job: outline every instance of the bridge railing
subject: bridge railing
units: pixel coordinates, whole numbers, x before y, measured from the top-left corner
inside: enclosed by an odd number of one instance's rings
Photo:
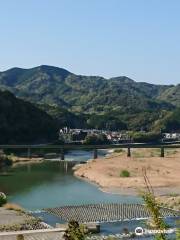
[[[26,239],[36,240],[36,239],[40,240],[49,239],[57,240],[62,239],[62,237],[66,229],[64,228],[50,228],[48,229],[29,230],[20,231],[4,232],[0,232],[0,240],[16,240],[18,236],[22,236]]]

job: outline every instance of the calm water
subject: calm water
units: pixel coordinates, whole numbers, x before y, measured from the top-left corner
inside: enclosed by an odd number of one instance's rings
[[[72,165],[71,163],[66,164],[66,163],[49,160],[42,163],[23,165],[8,169],[5,170],[6,175],[0,174],[0,190],[8,194],[9,201],[20,204],[20,205],[29,210],[40,210],[43,208],[67,205],[73,205],[80,204],[105,202],[130,203],[134,203],[142,201],[138,197],[117,195],[105,193],[99,190],[97,186],[81,180],[73,176]],[[144,224],[137,221],[131,222],[123,222],[102,224],[101,229],[103,234],[118,233],[122,232],[123,228],[126,227],[132,231],[138,226],[142,226]],[[92,158],[92,152],[80,151],[71,151],[66,156],[67,160],[85,161],[86,160]],[[49,224],[53,225],[60,220],[50,215],[42,213],[36,215],[41,217]],[[105,152],[101,152],[101,155],[105,155]]]
[[[42,163],[20,166],[15,167],[8,170],[6,176],[0,175],[0,191],[7,193],[9,197],[9,201],[17,203],[27,209],[32,210],[43,209],[41,208],[60,206],[70,204],[72,205],[79,204],[105,202],[137,202],[140,200],[136,197],[132,197],[126,196],[115,195],[104,193],[97,188],[97,186],[81,180],[73,176],[72,165],[49,160]],[[66,157],[67,160],[75,160],[79,161],[86,160],[92,157],[92,152],[80,151],[72,151],[67,154]],[[105,154],[101,151],[101,155]]]

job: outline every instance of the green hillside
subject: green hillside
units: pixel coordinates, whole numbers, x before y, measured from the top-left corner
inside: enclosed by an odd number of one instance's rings
[[[156,132],[159,128],[160,129],[164,132],[169,132],[178,131],[179,133],[180,129],[180,108],[178,108],[173,111],[167,113],[163,118],[159,118],[158,120],[154,122],[153,127],[153,128]]]
[[[88,127],[87,120],[87,116],[82,114],[76,114],[71,112],[64,108],[58,106],[43,104],[36,105],[49,115],[53,117],[53,119],[55,119],[59,126],[59,127],[63,127],[66,126],[72,128],[86,128]]]
[[[5,91],[4,92],[0,91],[0,144],[28,143],[32,143],[45,142],[56,140],[58,131],[58,125],[56,121],[50,116],[38,108],[34,106],[30,103],[23,100],[18,99],[14,97],[12,93]]]
[[[165,108],[171,108],[169,103],[155,100],[161,93],[169,88],[168,86],[155,85],[146,83],[138,83],[126,77],[121,77],[106,79],[96,76],[82,76],[73,74],[63,69],[49,66],[42,66],[30,69],[24,69],[14,68],[4,72],[0,73],[0,88],[7,88],[13,92],[17,96],[31,101],[49,105],[54,104],[58,106],[67,108],[72,111],[77,112],[84,112],[89,113],[98,112],[106,112],[110,110],[126,110],[135,112],[145,110],[151,110]]]
[[[174,105],[178,107],[180,107],[180,84],[176,85],[178,86],[172,86],[167,89],[161,93],[158,97],[159,100],[163,100],[164,101],[169,102]]]
[[[141,82],[136,82],[129,78],[124,76],[108,79],[98,76],[85,76],[73,74],[65,69],[43,65],[35,68],[27,69],[14,68],[0,73],[0,89],[7,89],[12,92],[18,97],[29,101],[35,104],[41,109],[51,115],[54,119],[58,121],[59,126],[65,125],[72,127],[88,127],[116,129],[145,130],[149,130],[161,128],[156,122],[164,119],[167,115],[175,110],[180,104],[180,86],[157,85]]]

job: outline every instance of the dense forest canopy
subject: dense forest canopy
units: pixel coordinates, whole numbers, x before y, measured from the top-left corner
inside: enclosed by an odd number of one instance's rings
[[[4,92],[0,91],[0,144],[5,144],[10,143],[8,144],[21,143],[29,143],[46,142],[51,141],[57,139],[58,133],[58,125],[54,119],[46,113],[34,106],[30,103],[20,99],[15,98],[11,92],[5,91]]]
[[[64,69],[45,65],[29,69],[14,68],[0,73],[0,95],[1,99],[0,108],[0,116],[1,124],[0,129],[1,139],[6,142],[9,141],[13,142],[36,141],[51,139],[57,136],[57,129],[61,127],[66,126],[73,128],[91,128],[115,130],[130,130],[137,131],[142,130],[154,132],[169,131],[180,131],[180,85],[175,86],[171,85],[156,85],[143,82],[136,82],[129,78],[124,76],[108,79],[98,76],[84,76],[74,74]],[[7,90],[13,93],[17,98],[10,94]]]

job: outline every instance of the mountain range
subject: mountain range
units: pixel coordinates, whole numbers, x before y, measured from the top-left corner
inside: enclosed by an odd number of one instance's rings
[[[19,97],[33,102],[37,102],[50,105],[55,105],[67,108],[75,112],[102,112],[114,109],[126,107],[135,111],[144,108],[148,108],[152,109],[155,108],[170,107],[169,103],[176,106],[180,105],[180,85],[175,86],[171,85],[156,85],[143,82],[136,82],[129,78],[124,76],[108,79],[98,76],[85,76],[73,74],[65,69],[43,65],[41,66],[29,69],[14,68],[0,73],[0,88],[9,90]]]
[[[0,89],[9,91],[19,98],[29,102],[44,111],[58,121],[60,126],[65,125],[72,127],[93,127],[98,128],[121,129],[138,130],[142,129],[147,130],[160,129],[163,121],[167,120],[180,106],[180,85],[157,85],[144,82],[137,82],[125,76],[122,76],[108,79],[98,76],[89,76],[77,75],[61,68],[43,65],[31,69],[13,68],[0,73]]]

